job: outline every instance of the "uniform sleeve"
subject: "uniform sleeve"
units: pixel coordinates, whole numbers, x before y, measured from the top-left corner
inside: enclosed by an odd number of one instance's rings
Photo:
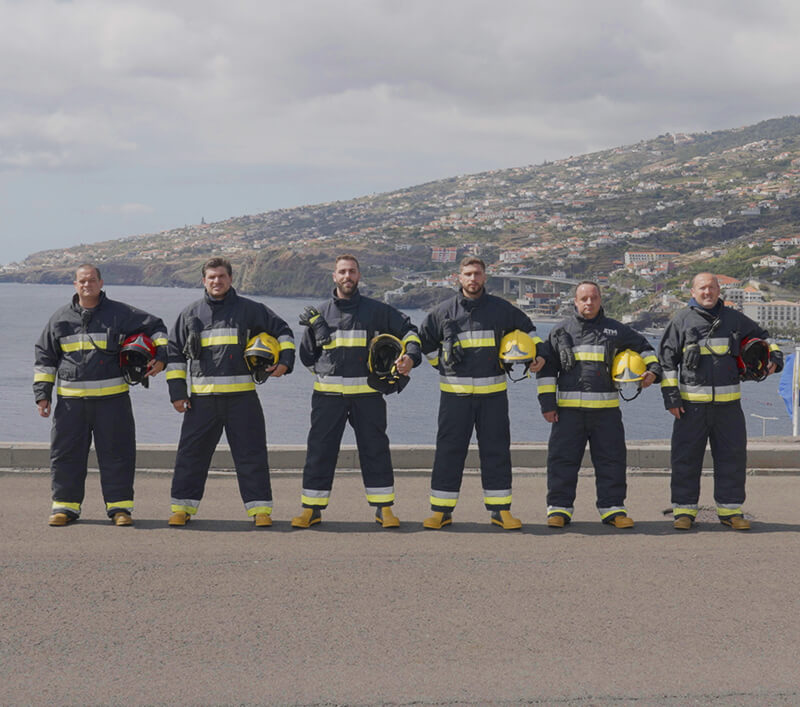
[[[50,321],[34,346],[34,371],[33,390],[36,403],[42,400],[51,400],[60,356],[60,348]]]
[[[405,353],[412,359],[414,368],[421,363],[421,341],[419,336],[417,327],[412,323],[410,318],[405,314],[393,307],[389,307],[389,328],[391,333],[401,339],[405,347]]]
[[[280,351],[278,363],[285,365],[288,369],[287,373],[291,373],[293,369],[295,360],[295,345],[293,332],[285,320],[284,320],[273,311],[264,305],[262,305],[263,315],[266,318],[263,324],[265,332],[277,339],[280,349]]]
[[[663,370],[655,351],[651,345],[643,335],[629,327],[623,326],[620,331],[622,336],[620,341],[621,349],[630,349],[639,353],[642,357],[646,366],[646,370],[653,373],[656,377],[655,382],[661,381],[663,377]]]
[[[679,381],[678,369],[682,359],[682,333],[674,320],[667,325],[659,346],[659,358],[662,368],[661,390],[666,410],[683,406],[678,385]]]
[[[187,330],[185,313],[181,313],[178,317],[168,338],[167,353],[167,365],[165,374],[171,402],[189,399],[187,384],[187,360],[183,352],[186,342]]]
[[[537,345],[537,354],[542,355],[545,360],[545,365],[536,375],[538,390],[538,397],[540,408],[542,413],[553,411],[557,409],[557,398],[556,394],[557,386],[557,379],[560,369],[560,363],[555,353],[555,347],[552,340],[552,332],[547,342],[543,342],[542,351]]]
[[[439,364],[439,353],[442,341],[442,331],[439,319],[435,312],[431,312],[424,319],[419,329],[419,336],[421,344],[421,351],[426,357],[431,365],[436,369]]]

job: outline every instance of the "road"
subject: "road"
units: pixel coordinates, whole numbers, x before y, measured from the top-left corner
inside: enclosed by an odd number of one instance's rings
[[[668,478],[656,475],[631,477],[628,502],[637,527],[622,532],[601,524],[594,509],[593,479],[581,477],[575,522],[563,532],[543,526],[545,481],[541,473],[516,475],[514,511],[526,525],[513,534],[489,525],[477,475],[467,475],[452,528],[424,532],[429,478],[404,474],[397,479],[400,530],[384,530],[372,521],[359,476],[339,473],[323,524],[309,530],[291,530],[288,519],[299,509],[300,478],[294,474],[275,474],[275,526],[256,531],[245,518],[233,477],[211,476],[199,515],[184,529],[167,528],[169,475],[153,473],[137,476],[136,526],[116,529],[104,518],[97,474],[90,475],[83,519],[65,528],[48,528],[49,480],[45,473],[0,473],[0,566],[2,570],[0,703],[10,705],[80,704],[459,705],[793,705],[800,702],[797,649],[800,632],[800,604],[797,579],[800,561],[800,478],[791,474],[749,478],[747,511],[753,517],[753,531],[738,534],[703,514],[696,530],[678,534],[661,513],[668,504]],[[705,478],[702,504],[713,505],[710,480]]]

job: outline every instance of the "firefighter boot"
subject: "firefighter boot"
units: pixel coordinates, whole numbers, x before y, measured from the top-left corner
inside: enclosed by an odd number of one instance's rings
[[[315,508],[304,508],[299,516],[292,518],[291,525],[292,527],[301,528],[308,528],[321,522],[321,513],[319,509]]]
[[[450,512],[435,511],[432,516],[424,520],[423,523],[424,528],[429,529],[440,529],[452,523],[452,517]]]
[[[569,517],[562,513],[552,513],[548,514],[546,523],[548,527],[552,528],[556,528],[560,529],[565,527],[570,521]]]
[[[49,525],[55,527],[64,526],[72,522],[76,519],[66,513],[59,512],[52,514],[49,518]]]
[[[519,519],[512,516],[510,510],[491,511],[491,523],[499,526],[506,530],[517,530],[522,527],[522,523]]]
[[[690,530],[693,526],[694,520],[691,516],[685,515],[681,515],[674,518],[673,528],[677,530]]]
[[[259,513],[254,516],[254,523],[255,527],[268,527],[272,525],[271,515],[266,513]]]
[[[131,515],[123,511],[119,511],[114,514],[112,520],[115,526],[133,526],[133,521]]]
[[[400,523],[399,518],[393,514],[393,512],[389,506],[377,507],[375,518],[376,522],[380,523],[383,528],[394,528],[399,527]]]
[[[634,527],[634,521],[624,513],[620,513],[604,521],[606,523],[618,529],[628,529]]]
[[[735,530],[744,531],[750,530],[750,522],[741,515],[735,515],[724,518],[720,518],[720,522],[724,525],[731,527]]]
[[[184,511],[175,511],[170,517],[168,521],[168,526],[179,527],[185,526],[191,518],[190,514]]]

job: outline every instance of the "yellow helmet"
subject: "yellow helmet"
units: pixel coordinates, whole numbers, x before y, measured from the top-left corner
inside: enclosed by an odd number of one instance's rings
[[[536,345],[528,334],[519,330],[513,330],[501,339],[499,353],[500,364],[512,381],[518,381],[529,376],[529,367],[536,357]],[[512,376],[514,365],[524,364],[523,375],[518,378]]]
[[[641,382],[646,371],[646,365],[642,357],[638,352],[627,349],[616,354],[613,360],[611,374],[617,388],[621,390],[627,384],[637,384],[637,392],[632,398],[626,398],[621,392],[621,396],[625,400],[632,400],[638,395],[641,390]]]
[[[250,339],[247,344],[244,354],[244,358],[252,377],[256,384],[260,384],[266,381],[270,374],[265,369],[277,363],[280,355],[280,346],[277,339],[266,333],[260,333]]]

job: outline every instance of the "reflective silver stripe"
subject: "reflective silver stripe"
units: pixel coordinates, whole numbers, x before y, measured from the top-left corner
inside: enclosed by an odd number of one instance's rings
[[[178,371],[185,372],[186,364],[184,363],[169,363],[166,367],[166,372]]]
[[[599,353],[605,355],[606,350],[604,346],[590,345],[578,345],[572,347],[573,353]]]
[[[190,507],[195,508],[199,507],[200,499],[184,499],[170,498],[171,505],[187,506]]]
[[[716,401],[721,402],[729,401],[740,399],[741,395],[739,384],[717,387],[697,385],[688,385],[680,382],[679,386],[681,397],[689,401],[704,402]]]
[[[430,492],[430,495],[440,499],[448,499],[457,500],[459,497],[459,491],[453,492],[443,491],[439,491],[432,488]]]
[[[543,386],[556,386],[556,377],[541,377],[536,379],[537,380],[537,384],[540,388]]]
[[[250,510],[256,508],[261,508],[265,507],[270,508],[272,507],[272,500],[257,501],[253,501],[244,503],[245,509]]]
[[[490,347],[496,345],[495,334],[493,330],[477,330],[479,331],[464,332],[458,333],[458,339],[463,347]]]
[[[192,386],[221,385],[233,385],[253,383],[252,376],[205,376],[193,375],[192,380]]]
[[[329,498],[331,491],[329,490],[318,490],[302,488],[302,495],[307,496],[311,498]]]
[[[394,486],[388,487],[365,487],[366,495],[386,495],[394,493]]]
[[[559,400],[576,400],[599,401],[618,400],[618,394],[616,391],[612,392],[608,392],[564,391],[558,390],[558,396]]]
[[[504,383],[506,379],[504,375],[497,376],[476,378],[452,376],[440,376],[440,383],[446,383],[450,385],[465,385],[475,387],[482,387]]]
[[[217,336],[234,336],[238,337],[240,331],[236,328],[212,328],[210,329],[206,329],[201,332],[202,338]]]
[[[205,347],[232,345],[238,344],[239,340],[239,331],[235,328],[216,328],[201,331],[201,345]]]
[[[438,357],[439,357],[438,351],[435,350],[426,354],[425,353],[426,358],[430,361],[438,361]]]
[[[695,510],[695,511],[699,510],[699,506],[700,505],[696,504],[673,503],[671,508],[676,509]]]
[[[402,339],[403,343],[407,343],[411,341],[421,344],[421,341],[416,333],[410,330]]]
[[[610,507],[598,507],[598,511],[603,518],[613,513],[618,513],[622,512],[627,513],[626,507],[622,506],[614,506]]]
[[[564,507],[548,505],[547,508],[547,514],[549,515],[555,513],[566,513],[571,517],[574,511],[574,507]]]
[[[364,330],[338,330],[334,332],[331,343],[325,345],[326,348],[348,345],[343,342],[351,342],[351,346],[355,343],[366,346],[367,338],[367,332]]]
[[[89,332],[66,336],[59,339],[61,346],[77,343],[86,342],[90,343],[92,339],[98,345],[107,343],[107,334],[99,332]]]
[[[87,390],[91,390],[110,387],[125,386],[127,385],[123,377],[118,377],[116,378],[88,381],[61,381],[60,388]]]
[[[662,376],[661,386],[662,388],[669,387],[678,387],[678,374],[677,370],[668,370],[664,369]]]
[[[50,375],[54,376],[57,370],[55,367],[41,366],[34,366],[34,373],[37,374]]]

